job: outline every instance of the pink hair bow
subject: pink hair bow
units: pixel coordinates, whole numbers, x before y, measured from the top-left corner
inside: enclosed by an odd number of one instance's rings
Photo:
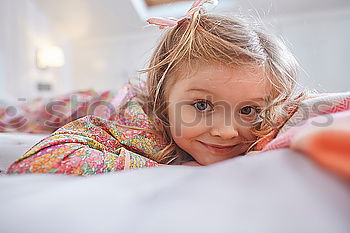
[[[168,27],[172,27],[175,26],[180,23],[184,20],[192,17],[192,15],[196,12],[200,10],[204,3],[209,3],[214,4],[218,1],[212,0],[196,0],[192,5],[188,12],[187,11],[186,15],[178,19],[171,17],[164,18],[162,17],[156,17],[148,19],[147,21],[149,24],[153,24],[157,26],[161,29]]]

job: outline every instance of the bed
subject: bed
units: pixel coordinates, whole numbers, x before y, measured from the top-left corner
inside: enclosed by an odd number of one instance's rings
[[[86,177],[40,174],[14,175],[9,176],[4,174],[0,176],[0,232],[6,233],[19,232],[106,232],[224,232],[295,233],[299,232],[338,233],[348,233],[350,229],[350,184],[325,171],[306,157],[288,149],[281,149],[255,155],[240,157],[205,167],[193,167],[177,166],[141,169]],[[44,135],[10,134],[0,134],[0,162],[2,170]]]
[[[48,135],[44,134],[39,134],[19,133],[0,133],[0,171],[4,172],[8,166],[27,151],[32,146],[46,136]]]

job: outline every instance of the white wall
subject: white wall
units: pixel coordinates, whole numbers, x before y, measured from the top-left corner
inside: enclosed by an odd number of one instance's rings
[[[147,28],[141,31],[142,32],[113,37],[96,39],[95,40],[81,41],[75,43],[72,49],[73,57],[73,62],[72,69],[74,78],[73,83],[75,88],[80,89],[86,89],[93,88],[97,90],[113,89],[117,89],[127,82],[129,78],[139,77],[138,70],[145,68],[161,32],[157,29],[153,28]]]
[[[65,48],[67,52],[69,51],[68,44],[52,32],[48,18],[45,15],[35,4],[32,0],[23,0],[19,1],[7,0],[1,0],[0,3],[0,92],[0,99],[11,99],[24,98],[29,99],[34,97],[63,92],[70,89],[71,74],[68,65],[61,69],[56,69],[40,70],[35,67],[35,53],[36,49],[42,47],[50,45],[57,45]],[[52,84],[53,89],[50,93],[39,92],[37,89],[37,82],[44,82]]]
[[[350,60],[350,9],[339,9],[337,10],[330,10],[326,12],[316,12],[308,14],[303,14],[286,17],[277,18],[273,21],[279,31],[284,37],[299,61],[304,71],[301,74],[301,83],[310,88],[314,88],[320,91],[332,92],[341,91],[350,91],[350,76],[349,72]]]

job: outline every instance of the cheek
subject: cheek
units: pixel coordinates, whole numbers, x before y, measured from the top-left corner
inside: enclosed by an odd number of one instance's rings
[[[200,113],[196,113],[196,111],[194,111],[192,106],[182,106],[179,110],[169,106],[169,119],[171,134],[174,139],[181,138],[190,139],[205,133],[206,129],[204,120]]]
[[[234,123],[233,123],[238,131],[240,136],[243,138],[251,140],[255,139],[256,137],[253,133],[254,124],[255,118],[254,119],[252,118],[243,117],[241,116],[237,113],[234,117]]]
[[[251,127],[243,127],[239,129],[239,134],[240,134],[242,138],[244,138],[248,140],[253,140],[257,138],[258,137],[253,134],[252,129]]]

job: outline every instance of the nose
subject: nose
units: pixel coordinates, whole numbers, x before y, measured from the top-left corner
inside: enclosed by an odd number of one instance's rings
[[[210,135],[213,136],[217,136],[221,137],[221,138],[226,140],[234,138],[238,136],[239,135],[238,131],[234,126],[230,125],[231,126],[212,127],[210,131]]]

